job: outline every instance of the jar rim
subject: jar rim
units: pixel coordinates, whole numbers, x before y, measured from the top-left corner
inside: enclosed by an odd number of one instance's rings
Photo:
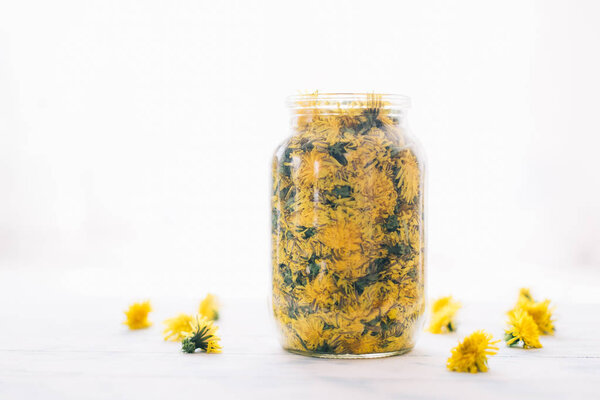
[[[378,108],[389,109],[405,109],[410,108],[411,102],[408,96],[398,94],[369,92],[327,93],[313,92],[293,95],[286,97],[286,105],[290,108],[296,110],[323,110],[337,108],[343,109],[358,108],[371,108],[375,104]]]

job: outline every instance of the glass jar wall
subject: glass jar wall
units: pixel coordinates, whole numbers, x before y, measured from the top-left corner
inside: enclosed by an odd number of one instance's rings
[[[417,145],[409,135],[405,124],[408,99],[404,96],[368,94],[314,94],[294,96],[288,101],[292,112],[292,136],[277,149],[272,166],[272,300],[274,315],[281,333],[283,347],[292,352],[321,357],[344,358],[379,357],[405,353],[413,347],[416,333],[420,330],[424,304],[425,235],[424,228],[424,164]]]

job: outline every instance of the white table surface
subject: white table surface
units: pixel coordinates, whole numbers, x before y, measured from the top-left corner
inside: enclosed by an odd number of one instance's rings
[[[542,337],[543,349],[527,350],[508,348],[501,345],[499,353],[489,359],[489,373],[472,374],[456,373],[446,371],[445,362],[457,341],[475,329],[486,329],[499,339],[502,335],[507,304],[467,303],[459,313],[459,332],[447,335],[422,334],[414,350],[403,356],[372,360],[330,360],[310,358],[287,353],[280,349],[266,299],[224,299],[219,325],[224,349],[222,354],[181,354],[178,344],[163,342],[161,320],[180,312],[191,312],[197,304],[190,299],[163,298],[151,299],[155,310],[150,316],[155,325],[146,330],[130,331],[122,324],[123,312],[131,299],[108,298],[93,296],[29,293],[20,285],[12,291],[5,281],[0,294],[0,399],[202,399],[206,398],[357,399],[387,399],[410,398],[421,399],[466,398],[517,399],[522,398],[565,399],[600,398],[600,304],[557,304],[557,334],[552,337]]]

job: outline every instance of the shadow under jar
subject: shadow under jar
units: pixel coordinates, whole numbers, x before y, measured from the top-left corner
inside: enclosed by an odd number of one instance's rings
[[[405,96],[364,94],[317,94],[292,96],[288,104],[292,112],[292,135],[275,152],[272,168],[272,300],[274,315],[281,333],[283,347],[288,351],[305,355],[330,358],[372,358],[402,354],[412,349],[424,309],[425,234],[424,229],[424,166],[417,145],[407,132],[405,116],[409,101]]]

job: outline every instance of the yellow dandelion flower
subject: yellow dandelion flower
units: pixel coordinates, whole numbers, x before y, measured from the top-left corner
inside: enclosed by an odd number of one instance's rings
[[[208,293],[201,302],[199,306],[199,314],[207,318],[207,319],[215,321],[219,319],[219,303],[217,297],[213,294]]]
[[[193,328],[193,332],[182,341],[182,351],[186,353],[193,353],[197,348],[208,353],[219,353],[221,349],[219,343],[220,339],[216,333],[218,328],[213,323],[205,317],[197,316],[192,323]]]
[[[334,337],[333,333],[334,322],[328,314],[321,312],[310,315],[305,318],[300,318],[291,322],[293,335],[297,337],[298,343],[305,350],[319,352],[327,352],[331,351],[338,346],[338,335]],[[328,321],[332,324],[328,324],[324,321]]]
[[[321,341],[323,334],[324,324],[323,320],[319,318],[310,317],[303,319],[298,319],[291,324],[308,349],[313,350],[317,347]]]
[[[550,300],[547,299],[540,302],[528,302],[519,304],[517,307],[522,309],[530,315],[537,326],[541,335],[553,335],[555,330],[554,321],[552,318],[552,308],[550,308]]]
[[[341,317],[348,320],[352,321],[352,325],[358,321],[368,321],[373,319],[379,314],[379,310],[373,308],[371,302],[367,301],[349,301],[346,307],[347,313]]]
[[[299,185],[305,187],[311,187],[316,183],[318,179],[327,176],[332,169],[332,160],[327,157],[325,153],[317,149],[314,149],[300,157],[297,163],[298,167],[293,170],[293,178],[298,181]]]
[[[550,306],[550,300],[547,299],[543,301],[539,302],[535,300],[528,289],[522,288],[519,293],[518,300],[515,309],[519,308],[528,313],[533,319],[539,330],[540,334],[545,335],[553,335],[555,330],[553,316],[554,309]]]
[[[427,330],[432,333],[438,334],[455,331],[455,324],[453,320],[456,313],[461,307],[460,303],[452,299],[452,296],[448,296],[437,299],[432,306],[432,315],[430,324]]]
[[[323,229],[319,236],[319,237],[324,244],[334,250],[358,250],[362,241],[360,229],[354,220],[340,212],[337,213],[338,218],[336,218]]]
[[[358,354],[367,354],[376,351],[379,342],[379,338],[368,333],[357,337],[355,336],[351,336],[344,339],[341,345],[343,351],[347,353]]]
[[[126,319],[123,323],[129,327],[129,329],[134,330],[147,328],[153,324],[148,320],[148,315],[152,310],[149,300],[144,302],[141,302],[132,304],[126,312],[125,310]]]
[[[445,296],[447,297],[442,297],[433,302],[432,307],[432,312],[435,313],[440,311],[444,309],[445,308],[450,307],[458,309],[461,307],[461,304],[453,299],[452,296]]]
[[[446,308],[432,315],[431,321],[427,331],[434,334],[439,334],[453,332],[456,328],[454,322],[452,321],[455,311],[449,308]]]
[[[450,371],[475,373],[480,372],[485,372],[488,370],[487,363],[488,356],[496,354],[499,348],[493,345],[497,343],[501,340],[493,340],[492,335],[482,330],[474,332],[452,349],[450,358],[447,361],[447,367]]]
[[[378,164],[380,160],[380,151],[383,146],[378,142],[377,138],[371,137],[375,132],[382,132],[376,128],[374,128],[369,132],[369,136],[351,136],[348,140],[352,143],[346,146],[352,149],[352,151],[345,153],[345,157],[350,165],[356,169],[352,173],[359,177],[364,172],[372,172]]]
[[[365,254],[359,251],[354,251],[348,252],[338,251],[335,260],[326,263],[328,270],[339,274],[349,278],[355,278],[364,274],[364,273],[361,267],[369,262],[369,258],[366,257]]]
[[[415,197],[419,194],[420,180],[420,171],[417,159],[413,153],[409,151],[403,151],[397,162],[399,171],[396,177],[399,181],[399,184],[402,189],[399,194],[405,202],[412,203]]]
[[[357,201],[357,206],[364,209],[371,210],[371,215],[376,218],[380,216],[386,217],[393,213],[397,198],[397,193],[394,189],[394,185],[392,179],[384,172],[374,168],[370,173],[366,174],[364,179],[359,180],[355,188],[355,194]]]
[[[308,285],[307,285],[305,290],[299,301],[300,303],[305,305],[314,304],[320,307],[327,307],[332,305],[333,303],[332,293],[336,290],[336,288],[331,278],[327,276],[320,275]]]
[[[169,341],[180,341],[184,338],[190,335],[193,331],[193,327],[194,317],[191,315],[180,313],[175,317],[168,319],[162,322],[167,326],[163,329],[164,340]]]
[[[324,137],[326,142],[332,144],[337,142],[339,138],[339,132],[341,127],[341,123],[340,119],[331,117],[315,121],[314,132],[318,134],[322,134]]]
[[[530,289],[528,288],[521,288],[519,294],[518,302],[533,302],[534,300],[530,292]]]
[[[208,353],[221,353],[221,351],[222,347],[220,345],[218,340],[209,340],[208,343],[206,351]]]
[[[518,308],[508,312],[509,319],[508,323],[509,327],[505,332],[505,340],[508,346],[513,347],[521,343],[523,344],[523,348],[541,348],[542,346],[539,340],[539,331],[537,326],[532,317],[525,311],[519,308]]]

